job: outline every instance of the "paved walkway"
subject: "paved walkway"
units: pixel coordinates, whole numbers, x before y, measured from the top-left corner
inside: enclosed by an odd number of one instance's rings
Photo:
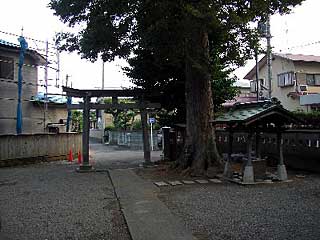
[[[115,169],[134,168],[138,167],[144,163],[144,155],[143,151],[137,150],[121,149],[121,147],[105,145],[106,144],[98,144],[90,143],[90,158],[93,164],[96,169]],[[161,159],[160,155],[162,151],[151,151],[151,161],[157,161]]]
[[[120,170],[110,170],[110,175],[123,212],[130,232],[133,240],[195,240],[190,231],[186,229],[184,225],[180,224],[179,219],[176,218],[162,202],[158,199],[156,195],[158,188],[150,183],[137,176],[132,170],[126,169],[122,169]]]

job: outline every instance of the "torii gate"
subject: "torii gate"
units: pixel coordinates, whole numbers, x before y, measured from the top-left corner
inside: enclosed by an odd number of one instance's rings
[[[68,97],[76,97],[83,98],[83,103],[77,104],[67,104],[68,110],[77,109],[83,109],[83,122],[82,145],[82,150],[83,162],[77,171],[82,172],[91,171],[92,167],[89,162],[89,136],[90,122],[89,118],[90,114],[90,109],[96,109],[100,110],[109,109],[118,109],[122,110],[127,109],[140,109],[141,116],[141,120],[143,132],[143,138],[144,160],[146,165],[151,163],[150,152],[150,144],[148,135],[147,122],[147,113],[148,109],[160,108],[162,106],[158,103],[152,103],[144,101],[143,94],[141,90],[83,90],[75,89],[67,87],[63,87],[63,92],[65,92]],[[91,97],[112,97],[112,103],[110,104],[104,103],[106,104],[90,103]],[[135,97],[139,99],[138,103],[118,103],[118,97]]]

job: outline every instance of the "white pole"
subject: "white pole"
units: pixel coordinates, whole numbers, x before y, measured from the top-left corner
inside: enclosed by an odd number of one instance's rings
[[[104,90],[104,86],[105,76],[104,71],[105,73],[105,63],[102,59],[102,90]]]
[[[153,124],[151,121],[151,128],[150,132],[151,130],[150,138],[151,136],[151,142],[150,140],[151,146],[151,151],[153,151]]]
[[[45,66],[45,88],[44,105],[44,132],[46,132],[46,122],[48,107],[48,40],[46,40],[45,57],[46,61]]]
[[[270,14],[267,19],[267,31],[266,35],[267,41],[267,60],[268,78],[268,99],[271,99],[272,91],[272,56],[271,39],[270,22]]]

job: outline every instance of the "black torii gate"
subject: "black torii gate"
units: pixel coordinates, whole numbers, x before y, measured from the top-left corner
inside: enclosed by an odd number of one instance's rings
[[[63,92],[65,92],[68,97],[74,97],[83,98],[83,103],[77,104],[68,104],[68,110],[77,109],[83,109],[83,122],[82,145],[82,150],[83,162],[77,171],[82,172],[91,171],[92,167],[89,162],[89,134],[90,122],[89,118],[90,114],[90,109],[104,110],[105,109],[118,109],[122,110],[129,109],[140,109],[142,127],[143,131],[143,138],[144,160],[146,165],[151,164],[150,151],[150,145],[148,132],[147,125],[147,113],[148,109],[160,108],[162,106],[158,103],[152,103],[144,100],[144,95],[141,90],[137,89],[133,90],[128,89],[126,90],[83,90],[75,89],[67,87],[63,87]],[[112,103],[108,104],[90,103],[91,97],[112,97]],[[133,97],[139,100],[138,103],[118,103],[118,97]]]

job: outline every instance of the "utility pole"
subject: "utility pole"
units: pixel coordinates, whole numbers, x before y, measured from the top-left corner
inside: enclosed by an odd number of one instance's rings
[[[57,50],[56,48],[57,63],[56,79],[56,85],[57,89],[59,87],[60,75],[60,53],[57,47],[56,46]]]
[[[257,100],[258,102],[259,100],[259,68],[258,53],[258,46],[256,46],[255,51],[256,69],[255,67],[256,75],[256,88],[257,94],[256,92]]]
[[[46,131],[46,115],[48,108],[48,39],[45,44],[46,44],[45,53],[46,62],[45,65],[45,94],[44,98],[45,96],[44,103],[44,131]]]
[[[98,129],[102,129],[103,134],[101,135],[104,135],[105,122],[104,117],[104,110],[97,110],[96,114],[98,125]],[[105,63],[103,59],[102,60],[102,86],[101,86],[103,91],[104,90],[105,76]],[[103,138],[102,141],[103,143]],[[99,100],[98,102],[100,102]],[[98,112],[99,111],[101,112]]]
[[[272,87],[272,60],[271,43],[271,39],[270,22],[270,15],[268,15],[266,27],[266,31],[267,47],[267,60],[268,78],[268,98],[271,99]]]
[[[68,81],[70,76],[67,74],[66,77],[66,87],[68,87]]]
[[[72,110],[68,109],[67,116],[66,131],[67,132],[71,131],[70,130],[71,115],[71,111]],[[67,99],[67,104],[69,107],[72,103],[72,97],[68,96]],[[68,87],[68,80],[70,76],[67,73],[66,78],[66,87]]]
[[[104,84],[105,78],[104,69],[105,65],[104,67],[105,63],[102,59],[102,90],[104,90]]]

